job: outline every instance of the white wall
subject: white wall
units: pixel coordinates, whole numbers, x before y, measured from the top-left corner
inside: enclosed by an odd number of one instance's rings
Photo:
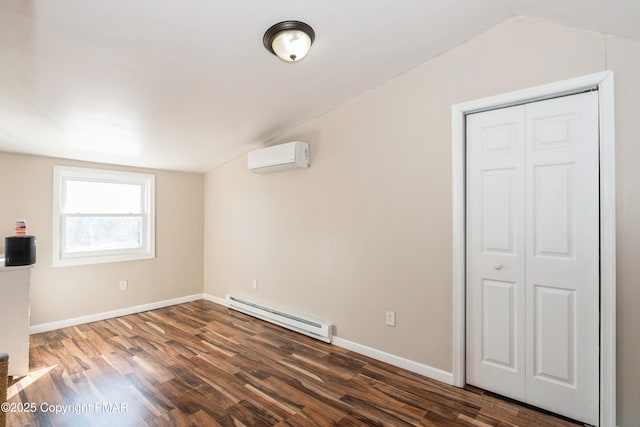
[[[277,139],[274,143],[298,139],[311,142],[312,168],[272,175],[256,175],[246,171],[246,157],[239,157],[209,172],[205,178],[205,292],[221,297],[230,292],[334,322],[341,337],[450,372],[452,359],[451,158],[450,108],[452,104],[610,69],[615,69],[618,147],[619,326],[618,347],[619,425],[631,427],[640,420],[640,407],[635,400],[640,393],[636,361],[640,359],[640,337],[630,329],[638,323],[636,306],[640,301],[640,264],[632,261],[640,243],[640,201],[638,168],[633,166],[640,153],[637,140],[640,111],[640,43],[524,18],[514,18],[437,58],[374,89]],[[389,308],[398,312],[397,328],[384,326],[384,312]],[[258,291],[250,290],[251,279],[259,279]]]

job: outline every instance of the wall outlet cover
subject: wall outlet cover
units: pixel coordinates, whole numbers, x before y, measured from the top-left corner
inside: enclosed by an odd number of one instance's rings
[[[389,326],[396,326],[396,312],[394,311],[387,311],[386,314],[386,325]]]

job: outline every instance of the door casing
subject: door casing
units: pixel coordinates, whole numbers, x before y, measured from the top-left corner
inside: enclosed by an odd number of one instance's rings
[[[616,226],[615,207],[615,133],[614,110],[614,73],[610,70],[603,72],[463,103],[452,106],[452,198],[453,270],[453,354],[452,368],[453,385],[461,387],[465,384],[465,247],[466,242],[465,223],[465,114],[488,110],[571,94],[597,88],[599,92],[600,218],[600,415],[600,427],[616,427],[616,264],[615,241]]]

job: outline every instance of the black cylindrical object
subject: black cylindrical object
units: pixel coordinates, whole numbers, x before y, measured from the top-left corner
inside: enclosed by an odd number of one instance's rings
[[[5,238],[5,266],[22,266],[35,264],[36,260],[36,237],[27,235],[28,236],[10,236]]]

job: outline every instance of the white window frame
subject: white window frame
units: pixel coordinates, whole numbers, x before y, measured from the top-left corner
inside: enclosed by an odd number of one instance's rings
[[[150,259],[155,258],[155,175],[114,170],[86,168],[54,165],[53,214],[53,266],[58,267],[117,262]],[[94,182],[102,182],[140,185],[142,190],[141,201],[143,226],[141,248],[88,251],[73,253],[63,253],[65,233],[65,217],[68,213],[61,211],[64,204],[64,181],[69,178]],[[132,216],[140,216],[139,213]]]

